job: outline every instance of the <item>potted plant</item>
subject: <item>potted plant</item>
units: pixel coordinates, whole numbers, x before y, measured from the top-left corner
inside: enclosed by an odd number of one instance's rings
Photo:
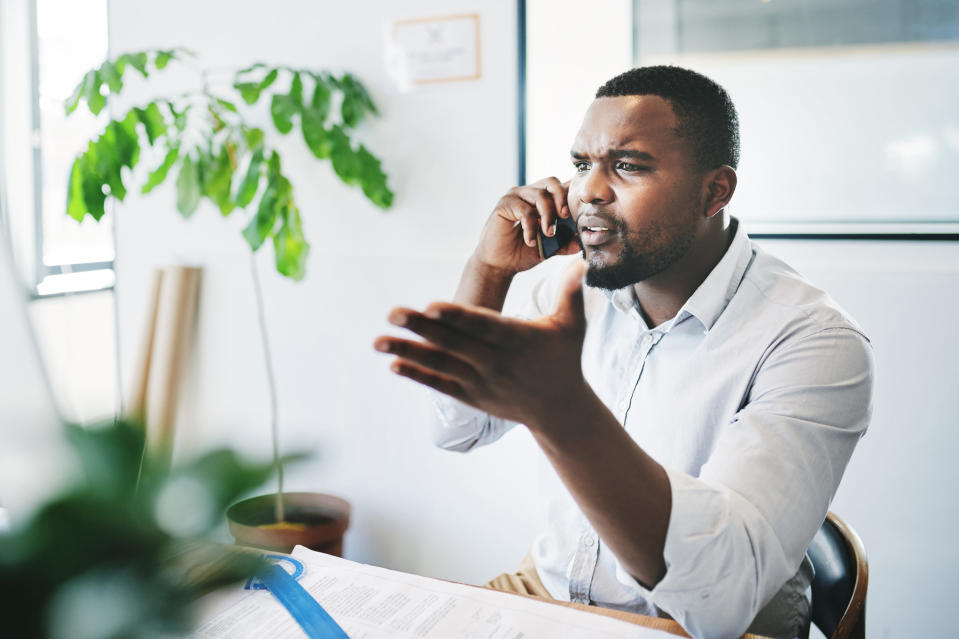
[[[257,63],[235,72],[229,87],[211,87],[208,72],[194,65],[192,52],[179,48],[123,54],[86,73],[65,105],[69,114],[83,103],[97,115],[123,90],[125,74],[132,69],[147,79],[170,64],[184,64],[194,68],[200,81],[195,89],[175,96],[161,96],[112,118],[73,163],[68,184],[67,214],[81,222],[87,214],[100,221],[108,198],[122,201],[139,174],[132,173],[144,151],[155,158],[152,170],[142,179],[141,192],[146,194],[175,174],[176,208],[185,219],[193,215],[203,199],[212,202],[225,217],[239,210],[247,211],[248,221],[242,233],[253,253],[272,240],[276,269],[281,275],[297,280],[304,278],[309,249],[291,181],[284,175],[280,152],[270,146],[267,132],[248,121],[247,110],[269,98],[270,119],[277,133],[285,136],[298,128],[309,151],[319,160],[328,160],[342,183],[359,187],[371,202],[386,210],[394,199],[379,161],[365,146],[353,144],[352,132],[365,118],[378,112],[367,91],[354,75]],[[278,435],[276,392],[259,278],[254,264],[252,271],[260,332],[267,369],[274,462],[278,479],[277,493],[239,503],[229,510],[230,527],[237,541],[288,551],[297,543],[339,554],[349,518],[349,505],[340,499],[310,493],[284,494]]]

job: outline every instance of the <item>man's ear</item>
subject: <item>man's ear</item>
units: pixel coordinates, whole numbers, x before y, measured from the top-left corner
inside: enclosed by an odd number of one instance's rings
[[[737,184],[737,176],[735,170],[726,164],[708,172],[704,179],[704,203],[703,212],[707,218],[712,217],[725,208],[734,194]]]

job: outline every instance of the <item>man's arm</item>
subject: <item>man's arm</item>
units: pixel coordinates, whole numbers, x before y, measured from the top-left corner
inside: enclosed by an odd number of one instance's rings
[[[670,490],[666,471],[635,443],[584,380],[580,361],[586,326],[582,285],[585,263],[577,261],[565,276],[556,313],[530,321],[507,318],[491,310],[454,304],[433,304],[422,313],[409,309],[394,309],[389,320],[425,338],[425,342],[383,336],[376,341],[376,349],[397,355],[392,370],[481,410],[527,426],[602,539],[637,580],[653,586],[667,570],[662,555],[670,511]]]

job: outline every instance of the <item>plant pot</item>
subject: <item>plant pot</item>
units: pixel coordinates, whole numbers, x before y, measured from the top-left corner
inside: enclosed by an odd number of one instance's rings
[[[226,512],[230,531],[237,544],[261,548],[278,552],[289,553],[297,544],[335,556],[342,556],[344,534],[349,524],[350,506],[347,501],[331,495],[304,492],[300,493],[284,493],[285,521],[292,525],[276,527],[275,506],[276,494],[263,495],[243,500],[232,505]]]

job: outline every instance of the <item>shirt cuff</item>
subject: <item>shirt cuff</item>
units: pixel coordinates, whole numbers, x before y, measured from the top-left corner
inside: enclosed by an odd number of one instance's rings
[[[715,485],[676,470],[666,468],[672,494],[672,505],[663,554],[666,570],[664,577],[651,589],[642,585],[616,560],[617,581],[631,588],[669,614],[694,636],[739,636],[746,628],[764,602],[759,600],[761,579],[757,551],[764,554],[771,541],[757,543],[750,535],[746,521],[760,516],[746,501],[721,485]],[[760,523],[758,535],[765,535],[767,528]]]

